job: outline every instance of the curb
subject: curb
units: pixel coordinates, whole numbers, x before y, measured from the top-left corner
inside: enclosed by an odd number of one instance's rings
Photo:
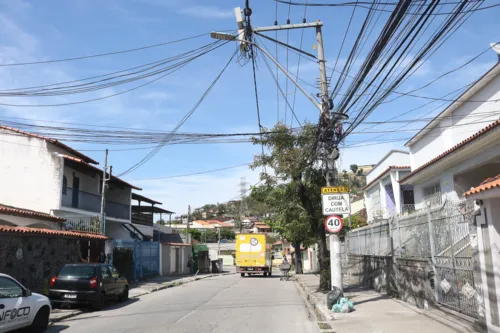
[[[178,286],[205,279],[218,276],[223,276],[237,274],[236,272],[230,272],[228,273],[222,273],[209,275],[198,277],[194,277],[190,279],[185,281],[169,282],[159,287],[150,290],[150,291],[135,295],[129,298],[136,298],[159,291],[170,288]],[[85,312],[83,311],[76,311],[57,318],[49,318],[49,325],[59,322],[63,320],[77,316]]]
[[[56,318],[52,318],[52,320],[49,316],[49,325],[51,325],[60,321],[73,317],[77,316],[85,312],[83,311],[74,311],[76,312],[72,312],[60,317]]]
[[[294,276],[293,278],[299,285],[303,291],[306,296],[306,298],[310,303],[314,309],[318,312],[321,317],[322,318],[318,318],[318,320],[323,321],[332,321],[335,319],[330,312],[328,312],[326,307],[317,305],[322,303],[321,302],[317,297],[313,296],[308,292],[303,284],[298,278]],[[317,317],[319,317],[317,313]]]

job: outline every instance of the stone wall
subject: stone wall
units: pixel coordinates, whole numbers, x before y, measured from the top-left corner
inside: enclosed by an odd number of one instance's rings
[[[7,234],[0,234],[0,272],[10,275],[16,279],[32,291],[46,294],[48,291],[49,281],[52,276],[56,275],[63,266],[68,263],[76,263],[80,262],[80,240],[77,238],[65,238],[27,235],[27,236]]]
[[[347,269],[347,275],[351,281],[356,282],[382,293],[390,295],[421,308],[425,308],[429,305],[435,304],[434,284],[432,266],[428,260],[422,259],[396,258],[389,256],[349,255],[349,261]]]

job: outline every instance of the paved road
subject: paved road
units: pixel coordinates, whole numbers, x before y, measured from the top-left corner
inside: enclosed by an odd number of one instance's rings
[[[280,282],[279,277],[248,277],[242,278],[237,274],[206,279],[143,296],[124,304],[113,304],[101,312],[91,312],[57,323],[48,329],[47,333],[63,332],[72,333],[104,332],[109,333],[159,332],[194,333],[248,332],[275,333],[286,332],[315,333],[319,332],[315,323],[309,320],[304,301],[299,294],[294,282]]]

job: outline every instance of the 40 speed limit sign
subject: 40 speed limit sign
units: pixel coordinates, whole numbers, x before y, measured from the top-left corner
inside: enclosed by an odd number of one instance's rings
[[[332,216],[328,216],[325,220],[325,226],[326,230],[330,233],[338,233],[342,230],[343,226],[343,222],[342,218],[336,215],[330,215]]]

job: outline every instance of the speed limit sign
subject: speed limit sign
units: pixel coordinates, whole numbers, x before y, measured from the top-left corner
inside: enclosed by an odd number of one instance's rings
[[[336,215],[330,215],[332,216],[328,216],[325,220],[325,226],[326,230],[330,233],[338,233],[342,230],[343,226],[343,222],[342,218]]]

